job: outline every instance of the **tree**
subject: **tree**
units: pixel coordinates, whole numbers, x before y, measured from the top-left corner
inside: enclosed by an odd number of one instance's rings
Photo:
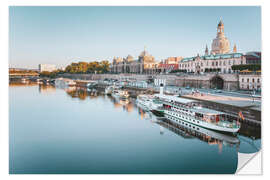
[[[252,71],[256,71],[261,70],[261,64],[245,64],[241,65],[234,65],[232,66],[232,70],[237,71],[248,70]]]
[[[109,61],[105,60],[100,62],[95,61],[87,63],[87,62],[72,63],[66,67],[64,72],[69,73],[78,73],[82,74],[87,73],[105,73],[109,72]]]

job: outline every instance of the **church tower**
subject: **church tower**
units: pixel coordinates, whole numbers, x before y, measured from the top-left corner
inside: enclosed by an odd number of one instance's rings
[[[235,45],[234,43],[233,53],[237,53],[236,43]]]
[[[224,24],[222,20],[220,20],[219,24],[218,22],[217,30],[217,34],[215,39],[213,39],[212,45],[211,54],[225,54],[230,52],[230,44],[229,40],[225,37],[224,28]]]
[[[205,55],[205,56],[209,55],[208,46],[206,44]]]
[[[221,19],[220,21],[217,28],[217,38],[221,37],[225,37],[224,32],[224,24]]]

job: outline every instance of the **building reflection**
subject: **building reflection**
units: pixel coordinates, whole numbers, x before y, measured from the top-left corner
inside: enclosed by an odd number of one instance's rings
[[[27,81],[28,82],[16,81],[10,81],[9,84],[10,87],[19,87],[32,86],[36,86],[39,85],[35,82]]]
[[[121,108],[124,110],[122,111],[127,111],[128,113],[132,112],[134,107],[133,108],[133,104],[131,100],[129,99],[125,99],[125,100],[117,98],[113,98],[112,96],[107,96],[111,101],[113,104],[115,108]]]
[[[97,90],[95,89],[90,89],[81,87],[77,87],[73,86],[74,87],[68,87],[63,89],[70,97],[79,99],[80,100],[85,100],[89,97],[90,99],[97,98],[99,94]]]
[[[38,87],[39,91],[39,93],[44,93],[42,94],[49,93],[53,93],[57,90],[56,89],[55,87],[51,85],[46,85],[40,84],[38,85],[39,89]]]

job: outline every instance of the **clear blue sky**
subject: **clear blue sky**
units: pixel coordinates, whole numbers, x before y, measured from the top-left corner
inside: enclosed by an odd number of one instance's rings
[[[138,56],[145,46],[148,52],[154,56],[158,60],[164,59],[171,56],[181,56],[185,57],[203,54],[206,43],[210,49],[212,40],[216,35],[216,27],[221,17],[225,26],[225,35],[229,38],[232,48],[235,42],[239,52],[256,51],[261,51],[261,7],[204,7],[10,7],[10,32],[9,36],[10,40],[9,49],[10,67],[18,67],[37,68],[39,63],[48,63],[55,64],[59,67],[63,67],[72,62],[101,60],[106,59],[111,61],[114,56],[126,57],[130,53],[134,58]]]

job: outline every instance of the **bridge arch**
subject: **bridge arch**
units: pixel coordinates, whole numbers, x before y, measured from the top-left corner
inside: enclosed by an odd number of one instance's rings
[[[223,89],[224,87],[224,79],[221,77],[217,75],[217,76],[212,77],[210,80],[210,88]]]

